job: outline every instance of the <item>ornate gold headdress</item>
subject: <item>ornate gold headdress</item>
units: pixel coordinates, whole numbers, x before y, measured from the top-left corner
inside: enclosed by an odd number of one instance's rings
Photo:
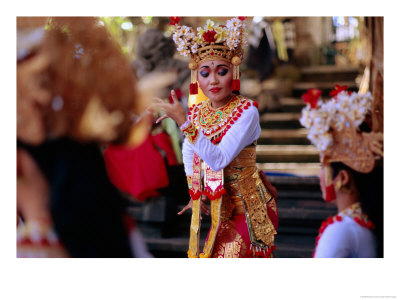
[[[211,20],[207,20],[206,26],[197,28],[197,35],[191,27],[178,24],[181,18],[175,17],[171,17],[170,25],[175,26],[173,37],[174,42],[176,43],[178,52],[184,56],[191,56],[192,60],[189,64],[191,71],[191,75],[190,94],[197,94],[197,68],[202,62],[210,60],[224,60],[233,64],[234,69],[232,89],[235,91],[240,91],[239,70],[239,66],[243,58],[243,47],[247,44],[244,17],[234,18],[227,21],[225,26],[217,25]]]
[[[308,139],[317,147],[320,152],[320,160],[322,164],[327,165],[333,162],[340,162],[361,173],[368,173],[372,171],[375,165],[375,160],[383,156],[383,134],[380,132],[362,132],[359,128],[362,123],[367,120],[371,113],[372,99],[370,92],[365,94],[346,91],[347,87],[343,87],[337,85],[330,95],[334,97],[324,103],[321,99],[321,90],[311,89],[306,93],[302,95],[303,100],[307,103],[307,107],[303,108],[300,123],[309,130]],[[332,194],[331,175],[329,171],[326,177],[327,193],[327,202]]]

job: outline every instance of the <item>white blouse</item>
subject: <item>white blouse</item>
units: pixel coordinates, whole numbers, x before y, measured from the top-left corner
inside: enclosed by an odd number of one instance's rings
[[[314,258],[366,258],[377,257],[377,244],[376,239],[372,231],[360,225],[348,216],[343,216],[341,221],[330,224],[323,232],[316,248]]]
[[[184,166],[186,175],[192,175],[192,170],[193,152],[197,153],[203,161],[205,161],[214,171],[218,171],[224,168],[247,146],[254,142],[260,136],[261,130],[259,119],[259,113],[257,107],[251,106],[244,111],[238,119],[227,132],[218,145],[213,144],[203,133],[200,129],[199,132],[199,136],[194,145],[192,144],[185,137],[182,150]],[[180,127],[182,129],[188,125],[189,119]]]

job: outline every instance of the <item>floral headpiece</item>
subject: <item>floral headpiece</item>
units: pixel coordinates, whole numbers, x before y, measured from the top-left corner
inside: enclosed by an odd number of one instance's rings
[[[359,128],[362,123],[367,120],[367,116],[371,113],[372,101],[372,97],[370,92],[364,94],[347,91],[345,86],[343,87],[336,85],[334,90],[329,94],[334,97],[324,103],[321,98],[321,90],[309,89],[302,97],[307,106],[303,108],[300,123],[309,130],[308,139],[317,147],[320,152],[320,160],[324,165],[328,165],[333,162],[340,162],[361,173],[369,173],[374,169],[376,155],[383,157],[382,145],[383,139],[383,134],[375,132],[361,132]],[[331,178],[328,175],[327,186],[329,186]]]
[[[197,68],[202,62],[212,60],[224,60],[234,64],[233,84],[232,89],[238,91],[240,90],[239,71],[239,65],[243,58],[243,47],[247,44],[244,17],[234,18],[227,21],[225,26],[217,25],[211,20],[207,20],[206,26],[197,28],[197,35],[191,27],[178,24],[181,18],[177,17],[171,17],[170,25],[175,25],[173,39],[177,46],[178,52],[184,56],[191,56],[192,60],[189,64],[189,67],[192,71],[191,77],[190,94],[197,94]]]

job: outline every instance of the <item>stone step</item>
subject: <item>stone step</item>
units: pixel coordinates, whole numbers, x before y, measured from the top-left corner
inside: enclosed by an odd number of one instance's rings
[[[341,86],[346,85],[349,89],[352,88],[357,88],[357,84],[353,81],[349,81],[331,82],[318,82],[312,81],[314,82],[298,82],[293,84],[293,88],[299,90],[307,90],[310,88],[314,88],[323,90],[324,89],[329,89],[329,90],[333,89],[335,84],[337,84]]]
[[[263,129],[293,129],[304,128],[300,125],[299,120],[302,114],[299,112],[275,112],[273,113],[265,113],[260,116],[260,124]]]
[[[329,206],[322,200],[319,201],[325,204],[320,206],[319,208],[317,204],[306,206],[300,206],[299,204],[303,205],[305,201],[299,201],[293,200],[281,199],[278,192],[278,211],[280,220],[292,220],[286,223],[293,224],[294,220],[297,224],[301,225],[318,226],[322,221],[326,219],[330,216],[335,215],[337,211],[336,206]]]
[[[355,81],[354,80],[352,81],[330,81],[324,82],[326,81],[320,82],[316,81],[304,82],[306,81],[298,82],[294,83],[293,86],[292,96],[297,97],[299,97],[310,88],[322,90],[322,94],[324,97],[328,97],[331,90],[334,89],[335,84],[337,84],[341,86],[347,86],[349,91],[357,91],[358,87]]]
[[[261,138],[279,138],[277,137],[290,138],[294,137],[297,138],[306,138],[308,133],[308,130],[304,128],[300,128],[302,129],[292,129],[272,130],[262,130],[261,134],[260,135]]]
[[[316,236],[318,233],[319,226],[318,229],[317,229],[313,227],[305,226],[299,226],[301,225],[295,226],[290,226],[284,225],[281,221],[278,227],[278,234],[281,236],[286,236],[291,235],[291,236],[295,235],[308,236]]]
[[[301,205],[304,207],[314,207],[318,209],[324,208],[325,207],[324,203],[321,207],[322,194],[321,191],[316,189],[308,190],[290,190],[286,189],[282,190],[283,189],[279,190],[278,191],[278,199],[281,200],[293,200],[301,201]],[[309,202],[312,201],[317,201],[317,203],[315,202]]]
[[[307,163],[309,162],[301,163],[293,163],[291,162],[287,163],[283,163],[279,162],[277,163],[257,163],[258,169],[271,173],[279,173],[283,175],[286,174],[290,175],[303,176],[318,176],[320,168],[320,163]]]
[[[276,162],[315,162],[313,163],[319,162],[319,153],[315,146],[311,145],[257,145],[256,147],[257,163]]]
[[[294,176],[294,175],[271,173],[267,172],[266,174],[268,179],[271,183],[273,185],[277,188],[278,192],[281,191],[316,191],[320,192],[320,187],[319,178],[315,176]]]
[[[288,97],[283,97],[279,99],[279,102],[280,106],[284,112],[300,112],[305,105],[304,101],[300,98]]]
[[[349,73],[357,73],[361,71],[359,67],[353,66],[347,66],[327,65],[314,65],[312,66],[308,66],[302,67],[301,66],[300,71],[302,75],[307,74],[330,74]]]
[[[287,234],[280,233],[276,236],[275,245],[278,247],[274,253],[275,258],[311,258],[315,247],[315,239],[317,234],[311,235]]]
[[[163,258],[187,258],[187,255],[189,240],[187,237],[182,237],[166,238],[162,239],[158,238],[153,238],[145,237],[145,241],[147,245],[148,250],[156,257]],[[204,244],[204,241],[201,242]]]
[[[260,136],[258,140],[258,144],[281,144],[286,145],[290,144],[301,145],[306,145],[311,144],[307,137],[308,130],[304,128],[299,128],[297,129],[262,129]]]
[[[298,121],[301,116],[301,113],[293,112],[280,112],[274,113],[276,112],[272,113],[266,113],[261,116],[260,117],[260,122],[277,122],[294,121]]]
[[[302,81],[320,81],[318,82],[325,81],[354,81],[357,76],[363,71],[357,67],[349,66],[343,66],[325,65],[320,66],[315,66],[305,67],[300,69]]]

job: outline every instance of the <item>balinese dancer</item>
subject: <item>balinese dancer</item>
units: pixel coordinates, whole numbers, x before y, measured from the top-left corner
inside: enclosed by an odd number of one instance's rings
[[[325,103],[321,99],[321,90],[310,90],[302,96],[307,105],[303,110],[300,121],[303,126],[309,129],[308,137],[320,152],[321,170],[319,175],[322,194],[325,201],[335,201],[339,212],[322,223],[316,241],[314,257],[382,257],[383,192],[383,169],[381,165],[383,136],[382,132],[371,132],[371,112],[372,98],[369,92],[365,94],[346,91],[346,87],[337,86],[330,94],[334,97]]]
[[[239,65],[243,58],[243,47],[246,43],[246,35],[244,18],[234,18],[227,21],[226,26],[216,25],[209,19],[205,27],[197,29],[197,35],[190,27],[178,25],[179,18],[171,18],[175,28],[173,38],[181,55],[192,57],[189,67],[191,71],[190,95],[198,94],[198,85],[208,99],[190,107],[187,115],[175,96],[173,104],[164,103],[161,99],[152,107],[166,112],[162,118],[170,117],[176,121],[185,136],[182,153],[191,197],[190,203],[179,214],[191,208],[192,212],[188,257],[220,257],[224,258],[243,257],[272,257],[278,219],[276,204],[276,192],[266,179],[265,174],[256,168],[256,142],[261,132],[257,103],[239,94],[240,85],[239,78]],[[204,197],[211,201],[211,226],[201,254],[199,238],[201,218],[201,211],[209,211],[203,202]]]

